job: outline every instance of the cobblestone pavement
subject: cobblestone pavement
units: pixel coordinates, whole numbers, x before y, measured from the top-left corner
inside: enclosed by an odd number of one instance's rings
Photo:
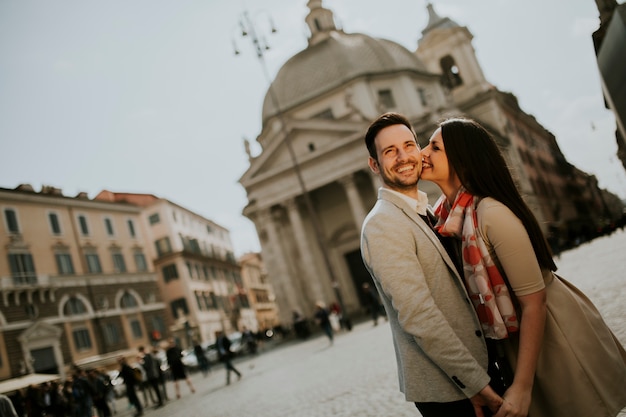
[[[412,403],[407,403],[398,389],[395,358],[388,324],[383,319],[375,328],[370,321],[357,324],[352,332],[336,334],[335,343],[331,347],[326,336],[318,336],[303,342],[293,342],[267,350],[255,357],[241,359],[234,364],[244,374],[240,382],[234,377],[231,385],[225,386],[225,370],[218,364],[205,379],[199,372],[191,375],[197,392],[191,395],[185,383],[181,384],[182,399],[168,401],[165,407],[156,410],[146,409],[145,417],[267,417],[306,417],[345,416],[355,417],[406,416],[415,417],[420,415]],[[626,248],[626,232],[620,231],[562,254],[558,260],[559,272],[589,295],[623,343],[626,342],[626,308],[623,302],[626,296],[626,271],[624,263]],[[118,417],[132,416],[132,410],[127,409],[127,399],[118,400]],[[168,396],[173,398],[173,385],[168,383]],[[626,416],[626,410],[619,415]]]

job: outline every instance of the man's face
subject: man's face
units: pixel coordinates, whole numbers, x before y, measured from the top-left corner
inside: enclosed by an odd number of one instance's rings
[[[378,134],[375,139],[376,150],[378,161],[370,157],[368,163],[373,172],[380,174],[384,184],[389,188],[404,194],[413,194],[417,192],[417,186],[422,167],[420,149],[410,129],[401,124],[384,127]]]

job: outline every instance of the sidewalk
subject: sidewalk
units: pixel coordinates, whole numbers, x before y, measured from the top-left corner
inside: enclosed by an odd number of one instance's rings
[[[290,342],[261,353],[255,357],[247,357],[235,362],[235,366],[244,374],[240,382],[234,375],[230,386],[225,385],[226,378],[223,366],[219,363],[205,379],[201,373],[194,373],[191,377],[196,389],[196,394],[190,394],[185,383],[181,384],[181,400],[169,400],[164,408],[154,410],[146,408],[146,417],[356,417],[419,417],[419,413],[412,403],[407,403],[398,389],[395,357],[389,325],[382,319],[375,328],[370,320],[356,325],[352,331],[337,334],[334,345],[330,346],[327,337],[319,335],[306,341]],[[623,259],[626,252],[626,232],[620,230],[609,237],[600,238],[562,254],[557,264],[562,275],[581,289],[591,298],[622,342],[626,343],[626,307],[623,302],[626,297],[626,272]],[[118,401],[118,417],[130,417],[134,413],[126,408],[127,402],[125,398]],[[174,398],[173,383],[168,384],[168,397]],[[626,417],[626,409],[619,416]]]

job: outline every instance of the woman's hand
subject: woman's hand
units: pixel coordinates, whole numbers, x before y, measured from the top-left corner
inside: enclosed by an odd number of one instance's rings
[[[518,388],[514,383],[505,393],[503,397],[504,401],[498,411],[493,417],[524,417],[528,416],[531,399],[531,391]]]

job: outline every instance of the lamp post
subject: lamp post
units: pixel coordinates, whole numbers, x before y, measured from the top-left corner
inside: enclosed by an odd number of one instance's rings
[[[273,105],[276,110],[276,115],[280,122],[281,129],[284,139],[302,195],[305,202],[306,208],[312,223],[318,246],[323,258],[324,264],[330,278],[331,284],[343,316],[343,321],[347,329],[351,331],[352,325],[344,305],[338,280],[331,263],[321,229],[321,224],[312,202],[310,194],[305,184],[301,170],[287,130],[284,116],[278,100],[274,91],[271,78],[268,71],[264,55],[264,51],[270,49],[264,38],[259,38],[253,21],[246,10],[240,15],[239,24],[242,37],[247,37],[251,40],[261,66],[268,85],[268,92]],[[277,32],[270,18],[271,33]],[[236,55],[241,54],[233,40]]]

